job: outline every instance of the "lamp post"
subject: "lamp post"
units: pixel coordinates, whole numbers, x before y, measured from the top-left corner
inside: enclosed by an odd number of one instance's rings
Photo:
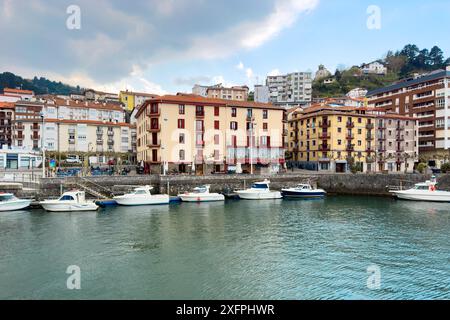
[[[40,113],[40,115],[42,122],[41,142],[42,158],[42,176],[44,179],[46,175],[45,168],[45,148],[44,144],[45,124],[45,119],[43,109]]]

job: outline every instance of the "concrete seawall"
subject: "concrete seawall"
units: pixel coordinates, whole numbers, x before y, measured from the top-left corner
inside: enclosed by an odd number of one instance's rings
[[[187,191],[198,185],[209,184],[212,192],[224,192],[247,187],[253,182],[262,180],[266,178],[270,179],[272,189],[279,190],[284,187],[290,187],[302,182],[310,181],[313,185],[325,189],[328,193],[343,194],[368,195],[389,195],[386,186],[391,185],[402,185],[408,188],[416,183],[429,179],[431,175],[413,174],[317,174],[294,173],[271,176],[227,175],[193,176],[186,175],[168,176],[149,175],[145,176],[118,176],[88,177],[84,179],[91,183],[99,185],[110,190],[115,194],[121,194],[134,186],[143,185],[154,185],[154,192],[161,193],[167,193],[167,186],[169,186],[169,194],[174,195]],[[74,179],[53,178],[43,179],[40,189],[35,193],[37,199],[59,196],[61,188],[66,191],[77,187],[70,182]],[[450,190],[450,175],[441,175],[438,179],[440,189]]]

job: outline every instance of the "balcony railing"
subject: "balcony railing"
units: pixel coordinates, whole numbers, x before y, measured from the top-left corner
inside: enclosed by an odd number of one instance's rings
[[[326,121],[324,122],[319,122],[319,127],[322,128],[327,128],[331,126],[331,121]]]
[[[320,145],[319,146],[319,151],[323,152],[327,152],[331,150],[330,147],[330,145],[326,144],[322,144]]]
[[[319,136],[320,139],[330,139],[331,135],[329,132],[322,132]]]
[[[354,122],[351,122],[347,121],[346,123],[346,127],[349,128],[354,128],[355,126]]]
[[[161,130],[161,126],[159,124],[157,125],[151,126],[151,127],[147,129],[147,131],[152,133],[157,132],[159,132]]]
[[[196,111],[196,117],[199,118],[203,118],[205,115],[204,111],[199,112],[201,111]]]
[[[354,146],[352,145],[347,145],[346,147],[346,151],[353,152],[354,150]]]
[[[148,142],[147,146],[150,147],[159,147],[161,144],[161,140],[159,139],[155,141],[151,140]]]
[[[374,137],[372,134],[367,134],[366,136],[366,140],[371,141],[375,138]]]
[[[375,129],[374,128],[374,124],[373,123],[369,123],[366,125],[366,129],[369,130]]]
[[[353,140],[354,139],[354,135],[352,134],[347,134],[346,137],[347,140]]]

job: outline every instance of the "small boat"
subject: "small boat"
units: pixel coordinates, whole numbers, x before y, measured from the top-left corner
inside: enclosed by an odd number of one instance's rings
[[[221,194],[217,193],[210,193],[210,185],[202,185],[204,186],[200,186],[193,189],[193,192],[183,193],[185,194],[179,194],[178,196],[182,201],[187,202],[204,202],[219,201],[223,201],[225,200],[225,196]]]
[[[112,198],[120,205],[127,206],[152,205],[156,205],[169,204],[170,200],[169,195],[163,194],[158,194],[152,195],[150,191],[154,188],[150,186],[139,187],[134,189],[132,193],[125,194],[121,196],[116,196]]]
[[[14,194],[10,193],[0,193],[0,212],[9,211],[20,210],[29,207],[31,204],[32,200],[26,199],[21,199],[17,198]]]
[[[390,191],[395,196],[400,199],[418,201],[446,202],[450,202],[450,192],[445,191],[437,190],[437,182],[434,176],[431,180],[421,183],[416,184],[413,188],[406,190],[396,190]]]
[[[85,192],[83,191],[76,190],[74,191],[65,192],[59,199],[55,200],[46,200],[38,203],[47,211],[60,212],[83,211],[95,211],[99,208],[93,201],[89,201],[85,200]]]
[[[271,181],[267,180],[263,181],[254,183],[249,189],[241,190],[236,190],[235,192],[239,197],[240,199],[253,200],[279,199],[283,198],[279,191],[271,191],[269,187]]]
[[[315,189],[309,184],[298,184],[298,185],[292,188],[288,188],[284,189],[281,190],[282,196],[285,198],[322,198],[326,195],[326,191],[322,189]]]

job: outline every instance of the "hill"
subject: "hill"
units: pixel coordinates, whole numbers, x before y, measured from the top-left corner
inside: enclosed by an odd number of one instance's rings
[[[35,92],[35,94],[56,94],[67,95],[73,93],[80,93],[84,90],[78,86],[74,87],[60,82],[52,81],[42,77],[35,77],[32,79],[25,79],[10,72],[4,72],[0,74],[0,92],[3,92],[3,88],[20,88],[24,90],[31,90]]]
[[[336,70],[334,77],[336,82],[324,85],[323,80],[313,82],[313,97],[318,98],[344,95],[354,88],[363,88],[370,90],[388,85],[403,78],[408,77],[416,73],[420,73],[429,72],[450,65],[450,58],[445,60],[443,51],[435,45],[431,50],[425,49],[420,50],[416,45],[407,44],[402,50],[394,52],[390,50],[384,58],[377,60],[389,68],[387,75],[362,75],[358,67],[353,67],[346,70]]]

